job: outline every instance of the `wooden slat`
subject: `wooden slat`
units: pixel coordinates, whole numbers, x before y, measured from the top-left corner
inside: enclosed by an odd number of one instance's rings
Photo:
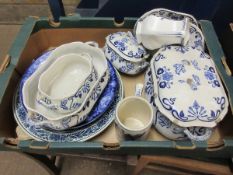
[[[182,169],[197,172],[210,174],[223,175],[231,175],[232,173],[229,167],[222,165],[218,165],[220,164],[206,162],[195,160],[183,158],[179,158],[166,156],[141,156],[137,165],[134,172],[134,175],[138,174],[143,168],[151,162],[155,162],[154,163],[168,166]]]

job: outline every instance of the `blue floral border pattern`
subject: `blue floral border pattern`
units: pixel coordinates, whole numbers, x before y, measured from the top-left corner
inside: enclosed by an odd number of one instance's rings
[[[174,117],[179,120],[185,122],[193,121],[197,119],[201,120],[199,121],[211,122],[209,121],[214,121],[219,115],[224,108],[226,100],[225,97],[214,97],[215,100],[217,105],[219,105],[219,110],[218,108],[215,112],[214,110],[207,111],[204,106],[203,106],[196,100],[195,99],[192,105],[188,107],[187,114],[182,110],[181,111],[177,111],[173,105],[175,104],[176,98],[159,98],[160,101],[162,105],[166,110],[170,111],[173,116]],[[222,100],[219,100],[220,99]]]
[[[118,33],[110,34],[109,37],[109,42],[119,51],[126,56],[132,58],[141,59],[147,54],[145,49],[140,45],[137,42],[136,38],[135,38],[132,36],[128,36],[127,33],[123,32],[116,32]],[[130,47],[132,45],[137,45],[138,47],[136,51],[131,50]],[[115,41],[111,41],[114,39],[119,37],[119,35],[121,39]],[[125,38],[122,38],[123,37]]]
[[[42,98],[40,98],[37,102],[45,107],[55,111],[59,109],[59,105],[60,107],[60,108],[66,111],[68,110],[72,110],[76,109],[81,106],[82,102],[81,104],[80,99],[85,98],[94,82],[95,81],[97,80],[97,74],[94,68],[92,72],[85,80],[83,86],[78,89],[73,96],[66,98],[59,103],[57,104],[52,104],[51,100],[46,97]],[[41,95],[39,91],[40,96],[42,96],[42,93]]]
[[[112,65],[108,63],[111,76],[112,80],[106,87],[103,92],[99,101],[102,101],[102,103],[97,103],[87,118],[87,122],[80,124],[80,128],[77,127],[79,130],[66,133],[73,133],[75,138],[78,141],[83,141],[95,135],[95,133],[90,133],[90,135],[82,136],[81,133],[85,128],[84,127],[90,128],[90,126],[97,127],[96,130],[97,133],[102,131],[106,127],[109,125],[114,118],[114,115],[111,114],[111,112],[106,112],[106,108],[103,107],[108,107],[107,111],[111,110],[113,111],[116,109],[111,109],[110,105],[114,106],[114,102],[121,99],[123,95],[121,92],[122,86],[119,81],[115,71]],[[49,51],[37,58],[25,72],[21,80],[19,88],[20,89],[15,98],[15,104],[13,105],[14,109],[14,115],[17,122],[23,129],[31,135],[38,139],[42,139],[44,137],[39,135],[41,134],[45,135],[46,139],[50,139],[52,141],[57,141],[53,137],[49,138],[49,134],[54,133],[49,131],[48,131],[35,123],[35,121],[44,121],[44,116],[38,116],[32,119],[27,116],[27,110],[22,101],[22,89],[23,85],[27,79],[31,76],[41,63],[45,61],[51,52]],[[113,97],[108,100],[101,97],[109,96],[109,91],[116,92],[117,96]],[[96,121],[96,123],[99,122],[99,124],[91,123],[96,120],[100,118],[100,115],[102,119],[103,125],[101,126],[99,121]],[[66,119],[63,121],[64,126],[68,124],[72,118]],[[33,132],[33,130],[38,130],[39,131],[38,135]],[[80,129],[80,134],[78,135],[74,132],[78,133]],[[111,116],[104,116],[109,114]],[[114,86],[115,90],[112,89]],[[105,119],[107,121],[104,121],[104,117]],[[110,88],[109,90],[108,85]],[[58,137],[60,136],[55,136]],[[70,139],[72,138],[67,138]],[[48,141],[50,140],[45,140]]]
[[[160,88],[170,88],[173,83],[173,75],[169,68],[168,68],[165,66],[161,67],[156,70],[156,76],[158,79],[158,83]]]
[[[123,65],[118,68],[119,71],[125,73],[129,73],[135,71],[137,73],[141,72],[146,66],[147,68],[147,66],[146,62],[143,61],[139,63],[137,63],[138,68],[134,67],[136,66],[135,64],[120,57],[113,49],[108,46],[106,46],[106,48],[105,53],[106,51],[109,55],[110,53],[110,58],[107,59],[109,59],[111,63],[115,64],[115,63],[117,64],[118,63]]]
[[[192,48],[196,49],[194,48],[203,49],[204,49],[204,42],[203,44],[204,38],[202,38],[202,35],[198,32],[196,28],[192,26],[191,25],[189,29],[190,35],[192,35],[195,37],[193,38],[194,40],[192,44],[188,43],[188,46],[189,44]]]
[[[119,85],[118,78],[115,70],[109,61],[108,64],[109,72],[110,76],[106,73],[103,75],[99,83],[99,85],[104,82],[104,81],[108,75],[109,79],[108,83],[102,93],[101,93],[100,88],[99,86],[95,87],[95,88],[92,93],[90,99],[95,100],[99,99],[98,100],[99,103],[96,102],[95,106],[93,107],[91,112],[88,115],[80,117],[78,122],[83,122],[78,125],[74,127],[76,129],[85,126],[95,120],[104,113],[112,102],[114,98],[116,92]],[[30,66],[25,72],[25,73],[22,78],[20,86],[21,88],[21,93],[22,91],[22,87],[25,82],[31,75],[40,65],[44,60],[46,60],[51,51],[48,51],[50,52],[46,53],[41,56],[32,64]],[[60,125],[64,126],[61,128],[69,128],[69,124],[75,121],[74,117],[76,116],[74,116],[61,120]],[[33,121],[37,122],[48,121],[46,120],[48,119],[38,114],[32,117]],[[60,126],[52,125],[47,123],[42,125],[47,128],[53,128],[57,130],[61,130]],[[82,110],[81,111],[85,110],[85,108],[89,106],[90,100],[87,100]],[[100,96],[101,95],[101,98],[99,98]]]
[[[154,11],[150,14],[148,15],[152,15],[168,19],[177,20],[177,21],[184,20],[184,18],[188,18],[190,22],[197,26],[199,25],[193,20],[194,19],[186,15],[180,14],[176,14],[178,13],[168,11],[163,9],[162,9],[158,11]],[[146,15],[144,18],[140,18],[140,20],[142,20],[147,17]]]
[[[54,131],[50,131],[43,128],[38,125],[35,124],[28,116],[27,111],[22,102],[22,98],[18,92],[17,91],[15,99],[14,110],[15,114],[14,115],[17,122],[22,128],[23,130],[34,138],[45,141],[52,142],[82,142],[92,138],[102,131],[114,120],[115,116],[115,111],[117,103],[122,99],[122,95],[118,89],[117,95],[114,100],[114,101],[109,108],[102,116],[100,119],[86,127],[76,130],[72,130],[74,131],[63,133],[65,132]]]
[[[204,74],[206,78],[207,79],[209,84],[211,84],[213,88],[218,87],[220,87],[220,84],[218,79],[217,78],[216,72],[215,72],[214,68],[210,66],[210,67],[206,65],[205,66],[204,70],[205,70]]]
[[[149,102],[154,108],[156,112],[155,111],[154,121],[154,125],[159,132],[164,135],[171,139],[180,140],[184,140],[188,139],[188,138],[184,132],[184,130],[185,128],[180,127],[174,124],[158,110],[157,107],[154,102],[154,90],[151,72],[151,69],[149,68],[146,73],[145,76],[145,92],[147,99]],[[203,127],[187,127],[188,131],[194,136],[203,136],[208,130],[207,128]],[[224,107],[224,98],[215,98],[215,99],[217,103],[222,105],[221,108],[223,111]],[[170,132],[172,134],[172,138],[169,137],[170,133],[169,135]],[[176,100],[174,99],[173,99],[171,100]]]

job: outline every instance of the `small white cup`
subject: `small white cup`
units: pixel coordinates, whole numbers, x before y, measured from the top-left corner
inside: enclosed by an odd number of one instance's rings
[[[147,136],[150,130],[151,126],[153,122],[153,111],[152,107],[144,98],[137,96],[131,96],[124,99],[118,103],[116,110],[116,118],[115,120],[117,132],[120,139],[121,140],[141,140],[146,139]]]

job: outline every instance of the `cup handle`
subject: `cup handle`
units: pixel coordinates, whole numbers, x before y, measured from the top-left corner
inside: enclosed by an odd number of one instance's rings
[[[205,134],[204,134],[200,136],[197,136],[193,135],[187,128],[185,129],[184,130],[185,135],[186,134],[189,139],[196,141],[204,141],[208,139],[211,135],[212,134],[212,130],[211,129],[207,129]]]
[[[85,42],[85,43],[91,46],[96,47],[97,47],[98,49],[99,45],[97,42],[93,41],[89,41]]]
[[[136,85],[135,92],[135,96],[140,96],[138,97],[142,96],[143,88],[143,84],[139,83],[137,84]]]

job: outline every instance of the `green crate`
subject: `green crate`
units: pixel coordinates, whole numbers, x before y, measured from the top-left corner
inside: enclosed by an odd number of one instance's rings
[[[221,139],[218,145],[211,145],[207,142],[174,141],[124,141],[117,144],[111,145],[96,141],[89,141],[81,143],[77,142],[73,143],[51,143],[28,140],[26,141],[18,141],[15,137],[15,123],[11,108],[12,99],[16,85],[25,69],[30,63],[26,63],[27,55],[22,55],[26,47],[29,48],[28,41],[31,35],[43,30],[44,29],[58,30],[77,28],[110,28],[132,29],[136,20],[135,18],[125,18],[124,23],[120,24],[116,24],[112,18],[82,18],[79,16],[71,16],[67,17],[61,18],[59,26],[53,27],[47,18],[29,17],[24,24],[21,29],[9,52],[10,62],[4,73],[0,75],[0,129],[0,150],[12,151],[12,150],[32,153],[56,155],[86,153],[111,154],[126,154],[137,155],[142,154],[155,155],[169,155],[195,157],[210,157],[227,158],[232,156],[233,152],[233,131],[231,131],[232,114],[233,94],[233,78],[230,74],[230,69],[227,65],[224,54],[211,22],[204,20],[199,21],[206,40],[207,50],[214,60],[217,68],[230,97],[230,101],[231,109],[226,117],[219,126],[221,133]],[[40,49],[34,52],[41,52]]]

